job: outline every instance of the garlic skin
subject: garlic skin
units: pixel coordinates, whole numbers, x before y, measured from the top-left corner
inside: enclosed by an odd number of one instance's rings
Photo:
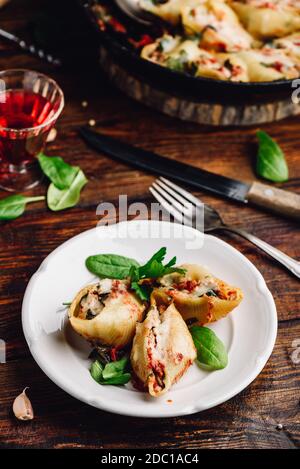
[[[30,401],[26,394],[26,389],[28,389],[29,388],[25,388],[22,393],[15,398],[13,405],[13,412],[17,419],[24,421],[31,420],[34,418],[34,414],[32,406]]]

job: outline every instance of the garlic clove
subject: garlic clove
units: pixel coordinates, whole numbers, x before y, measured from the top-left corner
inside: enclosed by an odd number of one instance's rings
[[[28,388],[25,388],[21,394],[16,397],[13,404],[13,411],[15,416],[20,420],[26,421],[27,420],[31,420],[34,418],[34,414],[32,406],[30,401],[26,394],[26,389]]]

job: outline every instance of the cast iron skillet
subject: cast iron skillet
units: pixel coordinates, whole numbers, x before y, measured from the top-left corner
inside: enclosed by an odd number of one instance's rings
[[[268,102],[270,103],[290,98],[293,91],[292,84],[293,80],[281,80],[270,82],[243,83],[218,80],[198,77],[196,78],[189,75],[166,68],[141,58],[130,46],[123,41],[119,40],[116,35],[106,31],[101,31],[91,7],[96,3],[95,0],[79,0],[79,2],[86,12],[90,21],[94,24],[98,32],[100,44],[105,47],[116,63],[128,70],[129,73],[158,89],[165,91],[173,95],[201,102],[205,102],[227,104],[256,104]]]

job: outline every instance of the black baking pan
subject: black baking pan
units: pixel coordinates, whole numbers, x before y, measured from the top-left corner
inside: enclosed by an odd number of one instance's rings
[[[134,49],[124,37],[108,30],[101,30],[97,22],[97,19],[93,11],[93,6],[98,2],[94,0],[79,0],[79,2],[86,12],[91,22],[96,28],[98,32],[99,44],[104,47],[111,56],[114,62],[126,69],[128,73],[149,84],[156,88],[173,95],[192,100],[196,102],[204,102],[226,104],[249,104],[272,103],[283,100],[287,100],[292,95],[293,89],[292,84],[294,80],[283,80],[268,82],[234,82],[198,77],[193,77],[187,74],[169,69],[141,58],[138,51]],[[116,7],[112,7],[115,16],[128,24],[131,31],[135,29],[141,33],[141,26],[124,16]],[[143,32],[147,32],[147,28],[143,26]]]

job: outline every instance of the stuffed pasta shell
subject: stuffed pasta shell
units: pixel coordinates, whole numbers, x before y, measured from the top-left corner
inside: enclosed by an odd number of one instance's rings
[[[267,45],[266,47],[274,48],[279,49],[283,52],[284,52],[289,56],[297,60],[298,61],[300,61],[300,32],[297,32],[282,38],[277,39]]]
[[[184,275],[176,273],[170,274],[165,276],[160,279],[160,287],[154,290],[153,295],[158,305],[173,302],[185,321],[196,322],[201,325],[219,320],[231,312],[234,308],[238,306],[243,297],[242,291],[238,288],[230,285],[215,277],[204,268],[200,266],[191,264],[187,264],[180,267],[186,270]]]
[[[186,0],[182,7],[182,21],[186,34],[191,34],[200,33],[200,44],[203,48],[220,52],[233,52],[241,50],[249,49],[254,41],[252,37],[241,25],[237,16],[234,12],[227,4],[220,0]]]
[[[104,279],[95,284],[87,286],[80,290],[71,304],[69,310],[69,318],[71,325],[76,332],[88,340],[95,344],[101,344],[122,348],[132,341],[135,331],[137,322],[142,320],[145,307],[129,289],[128,281],[120,280]]]
[[[258,38],[263,39],[274,37],[282,37],[300,29],[300,0],[274,0],[270,1],[262,0],[234,0],[229,2],[231,6],[235,11],[246,28],[252,35]]]
[[[296,60],[289,56],[283,51],[274,49],[269,47],[266,47],[260,50],[242,51],[236,55],[247,65],[249,80],[252,82],[258,82],[271,81],[283,79],[291,79],[299,77],[299,64]]]
[[[175,38],[170,36],[165,36],[151,44],[145,46],[142,52],[142,57],[146,59],[171,69],[184,72],[193,76],[199,76],[221,80],[242,81],[248,81],[247,67],[243,61],[234,54],[216,54],[200,48],[199,43],[196,39],[188,39],[180,42],[179,38]]]
[[[184,3],[184,0],[162,0],[158,1],[150,0],[140,0],[140,5],[144,10],[149,12],[159,17],[165,21],[174,25],[178,24],[180,21],[181,4]]]
[[[214,54],[204,53],[207,51],[203,51],[203,54],[199,58],[197,62],[197,70],[195,75],[203,77],[216,79],[221,80],[228,80],[236,82],[245,82],[249,81],[247,65],[235,54],[228,54],[224,53]]]
[[[173,384],[179,380],[196,358],[196,350],[190,333],[186,325],[181,316],[173,304],[159,311],[155,304],[152,304],[144,322],[137,324],[136,333],[133,343],[131,355],[131,365],[136,377],[143,386],[152,396],[157,397],[167,392]]]

